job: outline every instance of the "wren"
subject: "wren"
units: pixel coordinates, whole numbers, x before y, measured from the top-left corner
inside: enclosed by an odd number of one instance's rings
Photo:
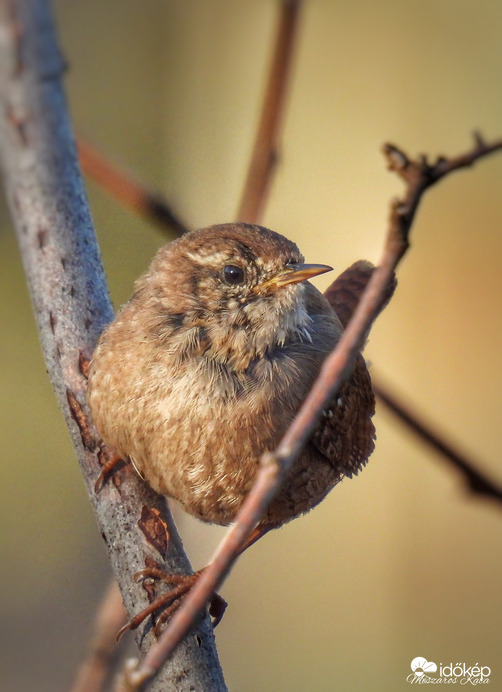
[[[130,460],[154,490],[178,501],[186,511],[205,522],[227,525],[233,522],[254,481],[262,453],[275,448],[306,397],[326,357],[338,341],[344,327],[328,301],[307,279],[332,269],[326,265],[306,264],[296,244],[277,233],[257,225],[230,223],[190,232],[159,250],[146,273],[137,281],[133,295],[103,332],[89,366],[88,401],[94,422],[105,444],[121,458]],[[369,372],[360,353],[349,378],[323,412],[322,418],[263,516],[255,534],[259,536],[312,509],[342,479],[358,472],[366,463],[374,447],[374,399]]]

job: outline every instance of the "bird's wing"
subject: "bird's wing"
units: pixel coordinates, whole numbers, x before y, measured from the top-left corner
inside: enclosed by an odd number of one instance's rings
[[[360,470],[366,463],[374,448],[375,429],[371,419],[375,410],[375,404],[370,375],[363,357],[359,353],[351,376],[331,402],[320,421],[312,437],[312,442],[331,462],[340,473],[349,477]],[[349,267],[329,286],[324,295],[344,327],[348,324],[367,285],[370,280],[375,268],[369,261],[360,260]],[[380,308],[381,312],[393,295],[397,282],[395,278],[384,295]]]
[[[340,474],[350,477],[358,472],[366,463],[374,448],[375,429],[371,419],[375,410],[375,403],[370,376],[363,357],[359,354],[356,360],[354,369],[350,377],[330,403],[323,415],[311,438],[311,442],[327,457]]]

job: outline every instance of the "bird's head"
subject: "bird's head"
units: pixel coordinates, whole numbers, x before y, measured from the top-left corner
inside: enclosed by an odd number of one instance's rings
[[[304,299],[305,280],[333,269],[326,265],[304,263],[304,259],[297,246],[280,234],[256,225],[236,223],[215,226],[188,233],[159,251],[146,275],[138,281],[136,296],[158,314],[157,324],[173,325],[184,333],[197,328],[203,331],[215,356],[232,357],[235,351],[248,352],[250,357],[264,355],[268,349],[284,344],[289,338],[308,338],[308,330],[311,322]]]

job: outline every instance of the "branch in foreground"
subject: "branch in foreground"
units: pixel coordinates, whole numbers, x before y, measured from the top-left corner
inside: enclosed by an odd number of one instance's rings
[[[89,426],[86,413],[84,363],[90,355],[103,328],[112,319],[113,313],[76,158],[76,153],[60,79],[64,64],[57,47],[48,3],[41,0],[14,0],[0,4],[0,97],[3,107],[0,112],[0,154],[7,196],[32,297],[48,371],[66,420],[92,502],[128,612],[132,614],[150,603],[143,585],[131,583],[130,575],[144,567],[146,560],[154,560],[172,571],[191,571],[164,499],[130,473],[121,475],[120,483],[107,485],[98,496],[94,492],[94,483],[106,454],[97,442],[94,430]],[[226,689],[216,655],[209,617],[200,623],[195,637],[187,638],[153,686],[154,690]],[[138,643],[144,652],[154,641],[154,634],[148,631]]]
[[[317,379],[299,412],[276,449],[263,455],[256,481],[241,509],[235,523],[229,530],[217,550],[213,559],[171,620],[157,643],[148,653],[141,665],[129,673],[128,681],[131,689],[138,690],[153,678],[181,640],[191,628],[213,593],[219,588],[244,543],[258,523],[268,504],[278,491],[282,480],[312,432],[330,398],[334,395],[350,372],[355,357],[371,324],[377,315],[393,281],[394,271],[409,246],[409,233],[419,202],[427,189],[451,172],[470,165],[480,158],[502,147],[502,142],[486,145],[478,135],[474,148],[464,155],[451,159],[440,158],[431,166],[424,157],[415,162],[394,145],[386,145],[384,149],[390,168],[398,173],[407,184],[403,199],[394,200],[391,206],[390,223],[380,264],[374,272],[354,314],[336,347],[326,360]]]
[[[432,426],[419,418],[415,411],[411,410],[389,392],[387,388],[373,382],[373,387],[376,395],[393,414],[412,431],[435,450],[439,452],[443,457],[455,470],[460,471],[467,486],[471,492],[497,501],[502,503],[502,489],[499,488],[473,465],[470,459],[452,445],[447,442],[433,430]]]
[[[465,481],[473,491],[500,500],[500,491],[495,484],[478,470],[479,464],[463,452],[453,448],[435,432],[431,434],[430,427],[414,417],[415,413],[405,407],[382,386],[374,384],[375,394],[385,404],[420,437],[451,462],[454,467],[464,475]],[[153,220],[148,199],[155,197],[143,186],[138,184],[123,171],[115,169],[111,162],[106,161],[106,169],[110,171],[110,176],[94,176],[92,169],[86,168],[87,172],[106,188],[113,192],[114,181],[127,180],[126,188],[137,186],[134,192],[134,198],[146,193],[146,199],[139,204],[132,206],[133,210]],[[328,290],[334,294],[328,298],[345,326],[355,309],[358,300],[368,282],[373,270],[372,268],[367,277],[356,287],[352,286],[350,295],[344,295],[338,290],[337,281],[344,279],[343,273]],[[439,159],[449,172],[472,165],[478,158],[501,148],[502,142],[495,142],[487,145],[477,136],[478,147],[470,152],[454,159]],[[171,213],[168,203],[160,196],[155,196],[158,206],[167,210],[156,218],[167,219]],[[402,160],[404,166],[410,164],[406,156]],[[169,220],[163,226],[166,230],[170,230]],[[394,155],[398,156],[403,153],[395,150]],[[332,298],[336,297],[338,304],[333,304]]]
[[[291,70],[301,4],[301,0],[281,0],[281,5],[274,51],[263,102],[261,116],[239,208],[237,215],[237,221],[252,223],[258,223],[264,207],[273,171],[277,161],[277,149],[284,111],[288,83]]]

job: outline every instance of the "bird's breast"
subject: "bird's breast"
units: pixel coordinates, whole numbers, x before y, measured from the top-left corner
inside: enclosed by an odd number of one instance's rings
[[[321,356],[311,357],[300,363],[291,354],[281,351],[253,362],[245,373],[237,372],[220,363],[205,359],[193,361],[178,372],[154,403],[150,396],[149,405],[156,409],[149,412],[150,420],[156,420],[148,436],[138,434],[132,437],[135,448],[131,455],[156,490],[179,500],[189,512],[204,520],[222,524],[230,523],[253,483],[260,457],[266,451],[275,447],[300,406],[320,365]],[[136,446],[135,440],[141,440],[141,444]]]

